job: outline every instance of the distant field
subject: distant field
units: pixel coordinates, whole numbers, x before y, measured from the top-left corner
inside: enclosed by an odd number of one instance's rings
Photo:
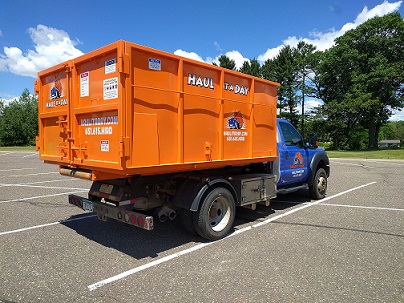
[[[400,159],[404,160],[404,149],[396,149],[394,150],[386,150],[364,151],[327,151],[328,156],[331,158],[350,158],[371,159],[393,159],[395,160]],[[16,147],[0,147],[0,151],[17,151],[34,152],[36,147],[32,146],[22,147],[18,146]]]
[[[386,150],[364,151],[327,151],[328,156],[331,158],[350,158],[371,159],[395,159],[393,160],[402,159],[404,160],[404,149],[397,149],[393,150]]]
[[[33,151],[34,153],[35,149],[36,151],[35,146],[15,146],[11,147],[0,147],[0,151],[29,151],[27,152]]]

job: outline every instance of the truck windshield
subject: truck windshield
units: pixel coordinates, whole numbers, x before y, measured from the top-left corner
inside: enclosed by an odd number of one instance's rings
[[[302,138],[300,134],[294,127],[287,123],[281,122],[279,122],[280,127],[284,137],[285,143],[288,146],[297,146],[301,147],[303,146],[303,142]]]

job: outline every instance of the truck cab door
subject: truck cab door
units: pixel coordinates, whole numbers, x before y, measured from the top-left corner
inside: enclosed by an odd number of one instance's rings
[[[278,120],[278,147],[279,167],[280,169],[278,183],[278,187],[282,187],[290,185],[298,185],[306,181],[309,173],[309,159],[308,150],[304,148],[304,142],[302,137],[298,131],[289,123],[286,121]]]

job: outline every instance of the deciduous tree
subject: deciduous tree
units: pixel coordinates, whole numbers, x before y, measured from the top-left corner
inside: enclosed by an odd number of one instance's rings
[[[33,145],[35,141],[35,138],[38,132],[38,106],[36,97],[32,96],[27,89],[25,89],[19,99],[12,102],[4,107],[0,116],[0,143],[4,146],[14,146]]]
[[[349,31],[344,35],[336,39],[336,45],[326,52],[320,68],[321,72],[320,78],[322,87],[321,96],[325,104],[325,114],[329,120],[341,120],[348,138],[351,132],[361,126],[368,130],[368,149],[377,147],[378,138],[380,127],[389,119],[393,110],[404,106],[404,22],[400,14],[394,13],[380,17],[376,17]]]

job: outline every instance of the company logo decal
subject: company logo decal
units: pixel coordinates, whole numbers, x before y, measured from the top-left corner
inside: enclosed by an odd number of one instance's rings
[[[245,141],[245,139],[248,135],[248,131],[241,131],[239,130],[244,130],[246,129],[246,125],[245,120],[241,112],[241,111],[236,110],[229,115],[228,116],[225,120],[226,125],[224,127],[230,130],[224,131],[224,136],[226,137],[226,141]]]
[[[293,161],[293,165],[290,166],[291,169],[298,168],[302,168],[304,167],[303,158],[300,152],[297,152],[294,156]]]
[[[56,80],[53,84],[53,86],[50,92],[50,98],[51,100],[60,98],[64,96],[64,93],[63,86],[60,80]]]
[[[50,108],[58,106],[63,106],[68,104],[68,100],[66,99],[60,99],[64,97],[65,93],[64,86],[61,81],[60,79],[59,79],[54,82],[49,95],[50,101],[45,103],[46,107],[46,108]]]
[[[230,116],[227,121],[227,128],[232,129],[246,129],[244,119],[242,113],[239,111],[234,111]]]

